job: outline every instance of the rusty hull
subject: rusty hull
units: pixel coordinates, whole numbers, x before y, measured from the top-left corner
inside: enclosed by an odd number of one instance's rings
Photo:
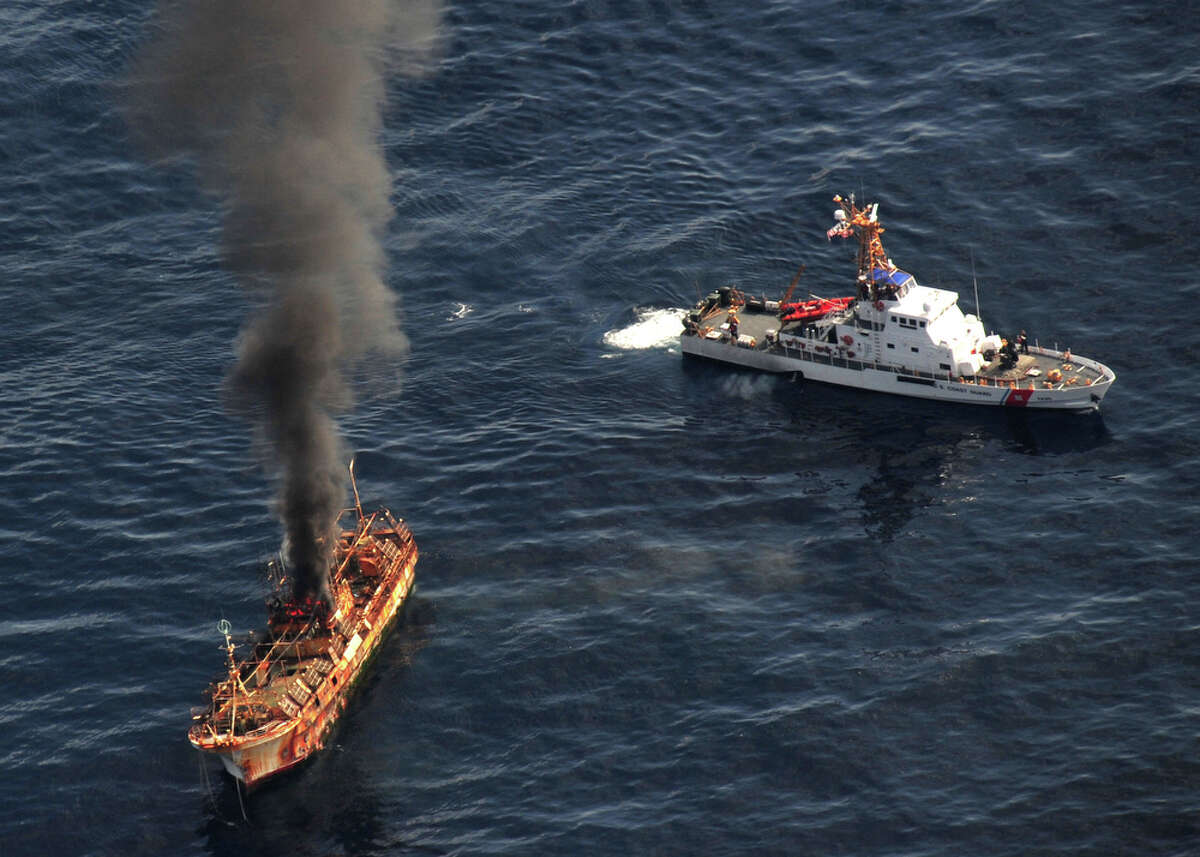
[[[323,747],[331,730],[345,708],[352,688],[412,589],[418,550],[409,528],[384,508],[365,518],[357,508],[358,526],[340,534],[331,575],[334,612],[278,601],[270,617],[270,638],[256,643],[249,657],[235,659],[233,645],[229,642],[229,674],[212,686],[209,706],[195,715],[188,739],[199,750],[216,754],[231,775],[251,787],[304,761]]]

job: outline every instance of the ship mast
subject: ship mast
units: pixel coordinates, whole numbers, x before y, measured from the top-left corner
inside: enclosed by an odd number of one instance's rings
[[[827,233],[830,238],[835,236],[846,237],[857,235],[859,242],[857,262],[858,271],[857,282],[860,299],[879,300],[878,280],[895,270],[883,247],[880,236],[885,230],[879,222],[877,217],[878,203],[861,208],[856,205],[853,194],[848,201],[839,195],[832,198],[841,208],[836,214],[838,223]]]
[[[249,693],[240,676],[240,668],[235,657],[235,647],[231,638],[231,626],[227,619],[221,619],[218,624],[218,632],[224,635],[228,657],[229,671],[227,682],[230,696],[230,703],[228,735],[232,737],[236,731],[239,690],[242,696],[249,697]],[[214,715],[216,712],[216,697],[214,697]],[[217,733],[213,730],[214,737]]]
[[[805,271],[806,265],[802,264],[790,284],[784,295],[780,301],[781,306],[789,302],[795,289],[799,282],[801,277]]]
[[[354,473],[355,458],[351,458],[349,465],[349,473],[355,501],[355,508],[360,526],[364,517],[358,490]]]

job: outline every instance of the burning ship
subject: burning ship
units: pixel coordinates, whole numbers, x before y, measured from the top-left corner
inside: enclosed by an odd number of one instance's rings
[[[346,705],[349,694],[412,590],[418,550],[409,528],[384,507],[364,515],[350,468],[356,506],[341,513],[329,575],[329,600],[320,597],[271,599],[266,638],[253,640],[249,651],[239,658],[225,619],[218,626],[226,638],[228,673],[209,688],[209,704],[195,711],[188,738],[196,749],[217,755],[230,775],[250,787],[299,764],[321,749]],[[281,561],[273,561],[272,576],[280,593],[286,591],[286,572]]]

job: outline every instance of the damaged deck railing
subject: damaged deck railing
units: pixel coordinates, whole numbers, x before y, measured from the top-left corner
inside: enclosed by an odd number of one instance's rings
[[[269,708],[253,713],[255,693],[245,685],[252,678],[256,689],[269,686],[278,675],[273,669],[278,663],[287,672],[289,662],[294,661],[296,667],[287,674],[297,673],[305,660],[300,646],[310,638],[319,617],[315,613],[299,631],[289,629],[273,640],[264,653],[259,642],[248,657],[238,660],[234,656],[234,646],[227,636],[230,665],[230,674],[217,684],[212,692],[211,703],[203,716],[204,726],[214,740],[225,736],[248,736],[267,731],[280,718],[271,715]],[[345,549],[345,555],[333,576],[342,581],[352,559],[377,522],[386,522],[399,541],[405,545],[412,539],[408,529],[386,509],[379,509],[364,519],[360,516],[357,532]],[[395,567],[402,554],[402,546],[390,541],[383,541],[383,550],[389,567]],[[239,732],[238,709],[244,704],[243,711],[252,712],[246,724],[253,727]],[[341,646],[333,645],[331,651],[340,652]],[[269,719],[264,724],[259,720],[264,716]],[[314,688],[304,685],[311,692]]]

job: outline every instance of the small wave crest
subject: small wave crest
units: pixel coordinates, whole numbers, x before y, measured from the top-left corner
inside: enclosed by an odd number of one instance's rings
[[[625,350],[637,350],[661,347],[673,344],[677,340],[680,333],[683,318],[687,311],[683,309],[673,309],[640,308],[635,311],[635,319],[633,323],[625,327],[607,331],[603,337],[604,345]]]

